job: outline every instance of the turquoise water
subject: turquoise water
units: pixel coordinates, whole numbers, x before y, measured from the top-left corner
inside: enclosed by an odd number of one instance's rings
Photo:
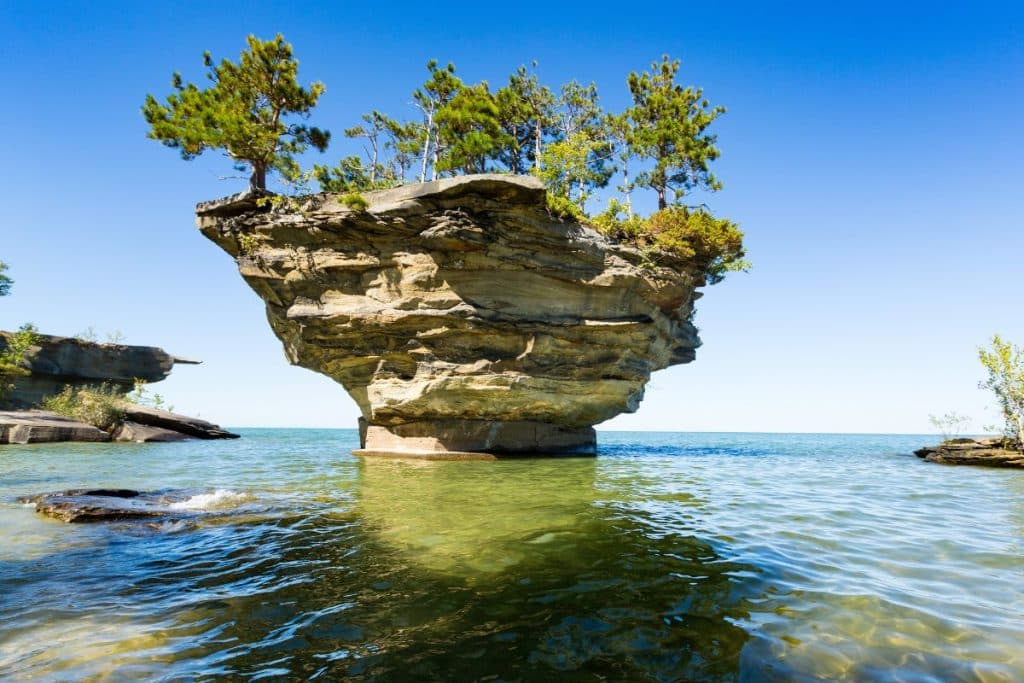
[[[361,460],[349,455],[357,436],[346,430],[244,430],[241,441],[140,445],[53,445],[0,448],[0,680],[470,680],[1024,681],[1024,472],[948,467],[921,462],[910,453],[931,438],[904,436],[601,433],[599,458],[432,463]],[[44,518],[15,500],[18,496],[78,486],[197,490],[184,507],[196,517],[180,522],[67,525]]]

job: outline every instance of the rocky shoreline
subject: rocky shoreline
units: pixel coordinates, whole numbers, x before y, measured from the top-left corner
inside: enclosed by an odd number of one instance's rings
[[[239,438],[238,434],[231,433],[210,422],[153,408],[126,403],[124,407],[124,421],[108,432],[91,425],[51,412],[37,409],[9,411],[0,411],[0,443],[5,445],[64,442],[130,442],[138,443],[169,442],[196,439],[230,439]]]
[[[916,456],[930,462],[952,465],[968,465],[1010,468],[1024,468],[1024,452],[1004,448],[1002,438],[962,438],[949,440],[936,446],[923,448],[914,452]]]
[[[37,407],[47,398],[61,393],[65,388],[84,389],[105,386],[125,394],[138,383],[147,384],[164,380],[176,364],[196,365],[198,361],[178,358],[157,347],[99,343],[82,339],[39,334],[24,363],[28,376],[15,378],[12,391],[5,396],[0,416],[0,444],[20,444],[66,442],[169,442],[195,438],[200,439],[238,438],[237,434],[226,431],[213,423],[125,400],[117,406],[121,418],[115,426],[107,430]],[[0,350],[6,348],[8,332],[0,331]]]

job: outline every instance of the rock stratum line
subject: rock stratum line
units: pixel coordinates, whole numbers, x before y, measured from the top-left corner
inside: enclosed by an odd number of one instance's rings
[[[548,215],[543,185],[532,177],[478,174],[365,194],[366,208],[349,208],[340,195],[324,194],[263,206],[249,193],[197,205],[197,222],[202,233],[235,258],[242,277],[265,302],[268,319],[291,363],[325,374],[343,385],[361,409],[362,452],[383,454],[594,453],[596,446],[593,425],[624,412],[636,411],[652,371],[693,360],[700,342],[691,318],[703,276],[685,260],[655,265],[640,250],[611,241],[590,228]]]

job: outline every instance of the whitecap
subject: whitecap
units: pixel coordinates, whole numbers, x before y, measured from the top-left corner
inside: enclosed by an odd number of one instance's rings
[[[233,508],[253,498],[250,493],[238,492],[228,489],[217,489],[212,492],[198,494],[181,501],[171,503],[168,507],[174,510],[216,510]]]

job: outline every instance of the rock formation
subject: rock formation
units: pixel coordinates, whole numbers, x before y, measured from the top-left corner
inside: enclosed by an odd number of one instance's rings
[[[699,340],[691,319],[701,275],[686,261],[652,263],[648,254],[610,240],[579,224],[549,216],[542,184],[534,178],[480,174],[364,194],[368,207],[348,207],[339,195],[324,194],[270,204],[246,193],[196,207],[201,232],[236,259],[242,277],[265,302],[268,319],[292,363],[326,374],[343,385],[361,409],[363,453],[592,453],[596,447],[593,425],[638,407],[651,371],[693,360]]]
[[[80,339],[48,335],[40,335],[27,360],[27,368],[32,375],[17,380],[13,393],[7,398],[8,407],[27,408],[37,405],[46,397],[60,393],[66,385],[78,387],[93,386],[104,383],[131,391],[137,378],[149,384],[167,378],[175,364],[197,364],[193,361],[174,357],[158,347],[96,343]],[[0,331],[0,351],[6,348],[6,332]]]
[[[982,439],[962,438],[948,440],[933,447],[926,447],[915,451],[915,455],[929,462],[953,465],[971,465],[1010,468],[1024,468],[1024,451],[1006,448],[1003,438],[980,438]]]
[[[123,421],[109,433],[92,425],[77,421],[51,412],[35,409],[45,398],[60,393],[67,386],[82,388],[105,384],[127,391],[132,389],[136,380],[152,383],[165,379],[175,364],[195,364],[199,362],[175,357],[156,347],[96,343],[74,338],[40,335],[24,363],[30,374],[13,378],[13,391],[4,397],[3,407],[15,410],[0,410],[0,444],[21,444],[72,441],[100,442],[105,441],[152,442],[177,441],[191,438],[214,439],[239,437],[209,422],[125,401],[121,407]],[[0,351],[6,348],[6,332],[0,331]]]

